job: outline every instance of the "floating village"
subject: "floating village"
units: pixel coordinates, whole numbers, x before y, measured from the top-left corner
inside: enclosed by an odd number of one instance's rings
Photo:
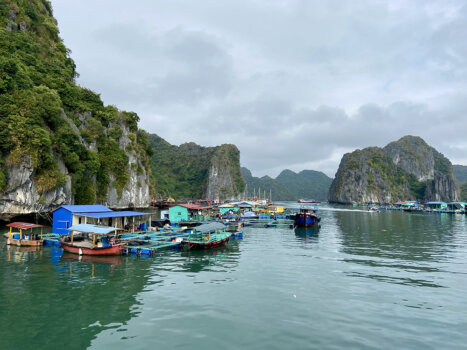
[[[38,249],[42,246],[60,247],[66,252],[83,256],[133,255],[138,256],[151,256],[164,249],[204,250],[217,248],[225,244],[230,240],[242,240],[244,227],[279,228],[320,228],[321,220],[319,213],[319,202],[314,200],[299,199],[300,209],[281,206],[265,200],[256,200],[252,201],[238,201],[219,203],[212,200],[200,200],[189,203],[177,203],[173,200],[163,201],[153,201],[151,205],[159,208],[159,217],[154,217],[156,213],[133,211],[115,211],[103,205],[63,205],[53,211],[52,226],[23,222],[12,222],[6,225],[8,230],[4,235],[7,245],[33,247]],[[353,207],[363,206],[367,212],[378,212],[382,210],[396,210],[408,212],[418,212],[454,214],[467,214],[466,202],[449,202],[433,201],[422,204],[416,201],[400,201],[390,205],[376,205],[372,203],[358,204],[354,202]]]

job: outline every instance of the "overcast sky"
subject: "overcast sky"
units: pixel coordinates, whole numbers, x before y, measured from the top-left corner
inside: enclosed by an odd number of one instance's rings
[[[275,175],[286,168],[296,171],[306,169],[321,170],[333,178],[343,153],[370,146],[382,146],[407,134],[420,136],[455,163],[467,165],[467,1],[334,0],[137,0],[133,1],[113,0],[51,0],[65,46],[71,49],[80,76],[78,83],[99,93],[106,104],[112,104],[121,109],[137,112],[141,119],[140,127],[176,145],[192,141],[204,146],[234,143],[241,151],[241,163],[252,171],[254,176]]]

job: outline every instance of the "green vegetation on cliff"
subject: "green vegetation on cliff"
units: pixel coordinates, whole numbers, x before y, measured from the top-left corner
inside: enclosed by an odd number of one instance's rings
[[[66,178],[59,164],[61,159],[72,178],[75,202],[79,204],[101,202],[107,192],[111,177],[119,195],[129,179],[128,156],[118,143],[125,127],[134,137],[126,150],[134,153],[148,167],[148,136],[137,127],[138,117],[135,113],[118,111],[116,107],[104,105],[98,94],[77,85],[75,81],[77,74],[74,61],[69,57],[69,51],[60,39],[57,25],[48,0],[0,0],[0,165],[11,166],[22,163],[28,156],[35,170],[35,181],[39,193],[63,186]],[[0,191],[5,189],[7,173],[4,166],[0,172]]]
[[[151,164],[154,188],[159,196],[166,197],[171,197],[178,199],[205,198],[209,180],[209,173],[214,161],[220,168],[228,170],[232,180],[232,188],[234,188],[236,193],[242,192],[244,188],[244,183],[240,171],[239,162],[240,164],[239,153],[235,146],[231,145],[223,145],[216,147],[203,147],[191,142],[176,146],[172,145],[157,135],[151,134],[149,138],[150,145],[154,151],[151,160]],[[220,189],[223,194],[228,196],[227,189]]]

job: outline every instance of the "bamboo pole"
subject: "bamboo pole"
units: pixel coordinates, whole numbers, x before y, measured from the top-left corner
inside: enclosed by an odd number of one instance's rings
[[[93,248],[95,248],[96,240],[96,236],[97,235],[93,234]]]
[[[43,229],[41,226],[41,237],[40,235],[42,241],[43,237]]]
[[[12,237],[12,228],[10,225],[10,235],[9,236],[11,240]]]

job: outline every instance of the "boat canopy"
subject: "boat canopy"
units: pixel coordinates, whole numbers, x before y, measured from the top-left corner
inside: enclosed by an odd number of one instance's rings
[[[227,227],[224,224],[215,222],[213,223],[205,224],[198,226],[194,227],[195,230],[202,233],[206,233],[215,231],[219,230],[223,230]]]
[[[257,217],[257,214],[253,212],[250,211],[248,212],[243,213],[242,217]]]
[[[86,233],[100,234],[105,235],[117,230],[122,230],[120,229],[115,227],[103,226],[88,224],[78,224],[72,226],[67,229],[70,231],[74,231]]]
[[[27,223],[23,222],[14,222],[6,225],[7,227],[11,227],[19,229],[25,229],[42,228],[47,227],[47,226],[36,224]]]
[[[124,217],[129,217],[142,216],[153,215],[150,213],[139,212],[131,211],[111,211],[107,212],[90,212],[79,214],[76,215],[80,215],[95,218],[105,218]]]

